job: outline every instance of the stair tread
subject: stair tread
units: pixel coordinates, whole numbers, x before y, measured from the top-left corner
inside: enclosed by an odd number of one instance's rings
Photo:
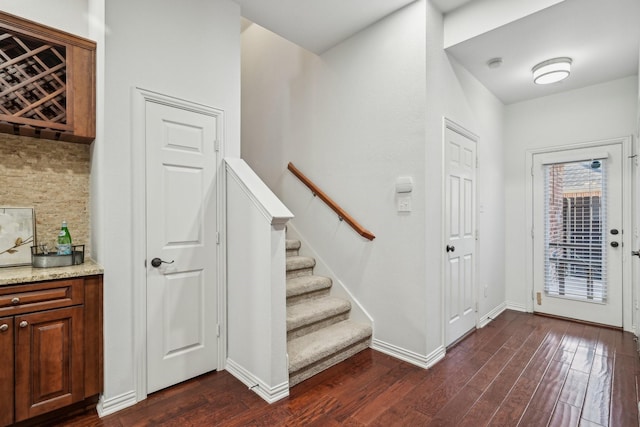
[[[287,331],[289,331],[338,315],[348,312],[351,308],[351,303],[341,298],[328,296],[322,298],[306,300],[292,305],[287,306],[286,315]]]
[[[332,281],[329,277],[311,275],[309,276],[303,276],[287,279],[286,284],[286,297],[291,297],[301,295],[312,292],[321,290],[328,289],[332,286]]]
[[[291,256],[286,258],[286,271],[290,271],[308,268],[312,268],[316,265],[315,259],[311,257],[297,256]]]
[[[289,360],[289,372],[295,372],[311,364],[323,359],[371,336],[372,332],[371,326],[351,321],[352,320],[346,320],[289,341],[287,345]]]
[[[301,244],[300,240],[292,239],[286,239],[286,249],[289,250],[295,250],[300,249],[301,245]]]

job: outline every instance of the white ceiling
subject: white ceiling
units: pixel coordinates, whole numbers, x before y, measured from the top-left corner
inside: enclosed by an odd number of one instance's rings
[[[454,57],[492,92],[506,104],[587,86],[631,75],[637,74],[640,33],[640,0],[565,0],[553,6],[448,48],[447,52]],[[532,82],[531,68],[536,64],[548,59],[567,56],[573,59],[571,76],[562,82],[544,86],[536,85]],[[486,64],[488,60],[495,57],[503,58],[503,66],[491,70]]]
[[[555,5],[452,46],[446,50],[503,102],[507,104],[637,74],[640,33],[640,0],[565,0]],[[242,16],[319,55],[354,34],[415,0],[234,0],[242,7]],[[531,78],[531,68],[541,61],[562,56],[573,58],[572,75],[563,82],[545,86],[534,85]],[[478,2],[483,0],[429,0],[444,13],[460,8],[471,1]],[[494,56],[503,58],[502,67],[490,70],[485,63]]]
[[[241,6],[241,15],[245,18],[256,23],[314,53],[320,54],[361,30],[415,0],[262,0],[233,0]]]
[[[434,4],[441,12],[446,13],[456,9],[465,4],[473,0],[431,0],[432,4]]]

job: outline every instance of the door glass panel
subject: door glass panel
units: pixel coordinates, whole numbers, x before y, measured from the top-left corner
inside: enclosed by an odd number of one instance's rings
[[[606,236],[606,160],[590,160],[584,161],[545,165],[545,262],[544,291],[546,296],[575,299],[587,302],[607,303],[607,292],[605,248]]]

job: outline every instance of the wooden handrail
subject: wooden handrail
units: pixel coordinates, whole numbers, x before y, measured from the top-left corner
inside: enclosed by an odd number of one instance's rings
[[[375,239],[375,236],[356,221],[325,193],[320,189],[308,178],[302,173],[290,162],[288,164],[288,170],[292,172],[297,178],[311,190],[314,195],[319,197],[323,201],[337,214],[340,219],[345,221],[359,234],[369,240]]]

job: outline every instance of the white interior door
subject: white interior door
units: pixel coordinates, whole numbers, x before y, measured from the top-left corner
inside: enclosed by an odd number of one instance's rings
[[[623,262],[622,235],[623,231],[622,194],[623,173],[621,144],[606,145],[535,154],[533,158],[533,239],[534,311],[542,313],[620,327],[622,326]]]
[[[217,163],[215,146],[217,134],[218,118],[198,112],[154,102],[146,102],[146,141],[147,301],[147,392],[152,392],[215,369],[217,365],[217,300],[216,187]],[[153,258],[164,261],[158,266],[154,266]]]
[[[446,326],[446,345],[450,345],[476,326],[475,253],[476,249],[475,230],[475,188],[476,166],[476,144],[473,140],[446,126],[445,133],[445,222],[446,240],[445,244],[446,258],[444,283]]]

